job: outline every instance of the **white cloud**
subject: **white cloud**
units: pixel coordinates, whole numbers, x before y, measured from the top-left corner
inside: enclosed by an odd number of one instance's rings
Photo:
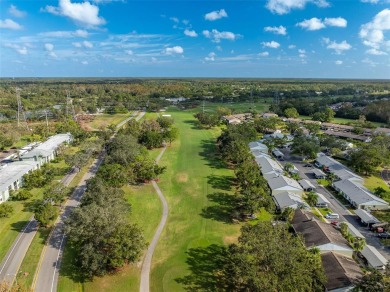
[[[128,55],[132,55],[135,53],[131,50],[127,50],[124,52]]]
[[[179,19],[176,17],[170,17],[170,20],[176,23],[179,23]]]
[[[315,17],[310,19],[305,19],[305,20],[296,24],[296,26],[300,26],[300,27],[310,31],[319,30],[327,27],[328,26],[339,27],[343,27],[343,28],[347,27],[347,20],[341,17],[333,18],[326,18],[323,20]]]
[[[3,45],[6,47],[13,49],[18,53],[21,55],[27,55],[28,53],[27,47],[25,46],[19,46],[21,45],[7,43],[7,44]]]
[[[54,47],[54,45],[50,43],[45,43],[44,46],[47,51],[53,51]]]
[[[98,6],[94,5],[89,2],[73,3],[69,0],[59,0],[59,7],[47,6],[42,10],[51,13],[55,15],[60,15],[65,16],[70,18],[77,23],[89,27],[94,27],[105,24],[106,22],[103,17],[99,17],[99,10]]]
[[[383,51],[373,48],[368,50],[367,49],[366,53],[372,55],[378,55],[376,56],[383,55],[387,55],[387,53]]]
[[[222,10],[213,11],[209,13],[205,14],[204,18],[206,19],[204,20],[214,21],[220,19],[224,17],[229,17],[224,9],[220,9]]]
[[[82,46],[83,45],[79,42],[75,42],[71,44],[73,44],[73,46],[75,46],[77,48],[81,48]]]
[[[16,30],[18,30],[22,29],[22,26],[14,21],[10,19],[6,19],[4,20],[0,20],[0,28]]]
[[[211,31],[205,30],[201,33],[206,37],[212,39],[213,42],[219,43],[221,40],[221,39],[225,39],[233,41],[241,37],[242,36],[238,34],[234,34],[233,32],[224,31],[220,32],[218,30],[214,29]]]
[[[382,47],[390,51],[390,49],[387,45],[388,41],[385,40],[385,33],[383,32],[390,30],[390,9],[385,9],[380,12],[376,14],[372,21],[362,25],[359,34],[363,41],[363,44],[372,48],[378,50]]]
[[[336,17],[338,18],[325,18],[324,20],[324,24],[328,26],[341,27],[347,27],[347,20],[341,17]]]
[[[339,60],[335,61],[335,64],[337,65],[341,65],[344,63],[342,62],[344,61]]]
[[[83,43],[82,43],[84,47],[89,48],[93,48],[93,44],[91,42],[87,41],[83,41]]]
[[[272,12],[280,15],[289,13],[291,10],[296,9],[304,9],[307,3],[312,3],[318,6],[319,7],[328,7],[329,3],[325,0],[268,0],[266,6],[266,8],[270,10]]]
[[[82,61],[81,64],[86,65],[88,65],[88,61]]]
[[[366,3],[376,4],[380,1],[378,0],[361,0],[361,2]]]
[[[210,52],[207,57],[203,58],[207,61],[215,61],[216,54],[214,52]]]
[[[278,42],[272,41],[270,42],[264,42],[260,43],[264,46],[262,47],[267,47],[275,49],[281,46],[280,45]]]
[[[264,26],[264,31],[270,32],[281,35],[285,35],[287,34],[286,27],[282,26],[276,27],[277,26],[272,27],[269,26],[265,27]]]
[[[322,20],[314,17],[315,18],[308,19],[296,24],[296,25],[301,27],[307,30],[311,31],[318,30],[322,29],[326,27]]]
[[[39,36],[48,37],[68,38],[79,37],[84,38],[88,37],[89,34],[88,31],[78,29],[80,30],[72,31],[52,31],[40,33],[38,34]]]
[[[169,55],[176,54],[182,54],[184,51],[182,47],[180,46],[176,46],[172,47],[169,47],[165,48],[165,54]]]
[[[334,41],[330,41],[330,39],[328,38],[323,38],[323,42],[326,44],[328,49],[332,49],[337,53],[335,54],[340,54],[344,51],[350,50],[352,47],[350,44],[345,41],[345,40],[340,43],[338,43]]]
[[[304,54],[307,52],[303,49],[299,49],[298,51],[300,54]]]
[[[195,30],[193,30],[185,29],[184,32],[185,35],[191,37],[197,37],[198,35]]]
[[[264,57],[269,56],[269,52],[267,51],[265,51],[260,53],[257,55]]]
[[[25,17],[27,13],[24,11],[19,10],[15,5],[10,5],[10,6],[8,10],[8,11],[12,16],[20,18]]]
[[[296,45],[290,45],[289,44],[288,49],[292,49],[296,48]]]

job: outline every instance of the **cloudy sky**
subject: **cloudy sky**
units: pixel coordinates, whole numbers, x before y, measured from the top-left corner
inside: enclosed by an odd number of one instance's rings
[[[93,0],[86,1],[80,0],[0,0],[0,77],[104,77],[196,77],[333,78],[363,78],[390,79],[390,0],[227,0],[202,1],[177,0],[173,1]]]

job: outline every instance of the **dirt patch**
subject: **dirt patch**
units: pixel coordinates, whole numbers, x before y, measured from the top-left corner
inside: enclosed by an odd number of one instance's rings
[[[176,180],[179,182],[187,182],[188,180],[188,174],[186,173],[180,173],[176,175]]]
[[[227,244],[237,243],[238,238],[239,234],[234,234],[236,235],[224,236],[223,240],[224,244],[229,245]]]

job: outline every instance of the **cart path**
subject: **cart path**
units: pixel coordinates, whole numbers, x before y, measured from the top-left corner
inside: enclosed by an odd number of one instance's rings
[[[152,181],[153,186],[159,197],[161,201],[163,206],[163,210],[162,217],[157,229],[145,255],[142,265],[141,275],[140,288],[139,292],[149,292],[150,290],[149,286],[151,263],[154,251],[163,230],[167,220],[168,214],[168,204],[163,194],[158,185],[155,181]],[[166,145],[156,159],[157,164],[166,150]]]

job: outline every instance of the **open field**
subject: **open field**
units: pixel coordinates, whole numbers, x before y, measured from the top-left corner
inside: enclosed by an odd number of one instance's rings
[[[208,130],[198,129],[192,112],[171,111],[172,116],[175,120],[176,125],[180,130],[180,140],[173,143],[172,147],[168,148],[161,160],[161,165],[167,165],[167,172],[162,176],[159,184],[168,202],[170,209],[167,224],[163,232],[153,257],[151,279],[151,291],[182,291],[183,287],[181,279],[189,273],[188,253],[199,247],[204,247],[214,244],[230,243],[236,240],[239,232],[239,225],[230,224],[229,200],[231,200],[231,189],[230,182],[233,177],[233,171],[226,169],[216,156],[215,138],[219,135],[219,129]]]
[[[214,112],[217,108],[218,107],[222,107],[231,109],[233,113],[241,113],[248,112],[252,110],[256,110],[258,112],[263,112],[267,111],[270,105],[271,105],[272,99],[266,99],[266,104],[263,99],[261,100],[262,101],[250,103],[252,102],[226,102],[222,103],[208,102],[206,100],[204,108],[208,112]],[[197,111],[202,110],[202,105],[197,108]]]
[[[94,115],[94,119],[92,121],[85,123],[86,125],[90,127],[94,130],[106,129],[110,124],[116,125],[127,118],[131,115],[131,112],[124,114],[98,114]]]
[[[346,124],[355,123],[358,121],[353,119],[339,118],[336,117],[332,119],[331,123],[338,124]],[[376,122],[369,122],[376,127],[382,127],[383,125],[382,123]],[[313,117],[303,115],[300,115],[299,118],[309,120],[313,119],[311,118]]]
[[[167,149],[159,164],[167,166],[167,172],[162,175],[159,184],[169,204],[169,214],[167,224],[163,232],[153,257],[151,277],[151,291],[182,291],[184,287],[180,279],[189,274],[188,252],[214,244],[226,244],[234,242],[238,237],[240,225],[230,224],[230,204],[232,197],[231,181],[234,171],[226,169],[216,156],[215,138],[219,135],[220,129],[205,130],[197,128],[193,115],[194,111],[182,111],[170,110],[166,112],[172,115],[180,132],[180,138]],[[74,272],[74,267],[71,263],[72,250],[66,248],[64,255],[63,265],[59,285],[59,291],[102,291],[109,286],[112,291],[137,291],[139,282],[140,265],[133,265],[123,268],[116,274],[94,279],[93,282],[77,283],[77,274],[70,278],[66,274]],[[146,241],[150,241],[161,216],[161,204],[151,185],[125,188],[126,197],[133,207],[130,218],[144,229]],[[259,213],[259,220],[269,220],[269,216],[265,211]],[[154,158],[161,150],[153,150],[151,154]],[[146,118],[153,117],[157,114],[148,114]]]
[[[367,177],[364,177],[364,186],[370,190],[370,191],[374,192],[376,187],[381,187],[387,191],[389,191],[389,187],[383,180],[380,175],[381,174],[373,174]]]

